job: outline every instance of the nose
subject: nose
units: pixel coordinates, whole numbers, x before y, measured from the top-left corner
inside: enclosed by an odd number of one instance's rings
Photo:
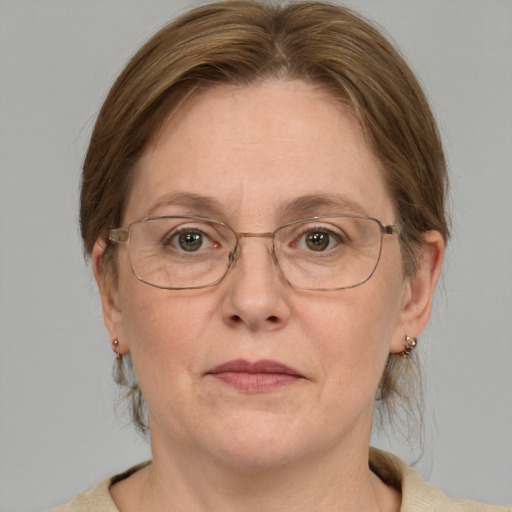
[[[274,258],[271,239],[264,240],[256,238],[241,238],[238,256],[221,286],[225,288],[225,295],[223,299],[222,312],[224,321],[232,326],[245,327],[252,331],[265,330],[276,330],[285,326],[289,320],[290,314],[289,300],[290,286],[281,275]]]

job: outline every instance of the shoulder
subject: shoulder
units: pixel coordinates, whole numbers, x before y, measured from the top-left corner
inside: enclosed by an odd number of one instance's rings
[[[151,462],[146,462],[133,467],[122,473],[106,479],[102,481],[90,490],[77,494],[70,503],[58,507],[51,510],[51,512],[84,512],[93,510],[96,512],[119,512],[113,500],[109,491],[110,487],[115,483],[128,477]]]
[[[512,512],[512,508],[487,505],[470,500],[451,498],[434,485],[424,482],[418,472],[394,455],[371,447],[370,452],[370,467],[385,483],[401,490],[402,494],[402,504],[400,512],[505,512]]]
[[[110,478],[101,482],[93,488],[91,490],[77,494],[70,503],[57,507],[50,512],[84,512],[88,510],[94,510],[97,512],[118,512],[118,510],[110,495],[109,490],[112,479]]]

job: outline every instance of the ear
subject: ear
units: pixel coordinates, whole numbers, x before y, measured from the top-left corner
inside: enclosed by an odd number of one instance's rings
[[[441,273],[445,249],[445,242],[440,232],[432,230],[424,234],[424,244],[419,248],[418,261],[418,267],[415,274],[406,280],[401,308],[397,322],[395,332],[390,349],[392,353],[401,353],[405,347],[405,336],[418,337],[424,330],[430,318],[435,289]]]
[[[104,239],[98,238],[92,250],[91,258],[92,268],[99,291],[101,299],[104,322],[110,337],[113,350],[118,354],[126,355],[129,351],[123,335],[123,317],[119,302],[119,294],[117,284],[113,282],[113,276],[107,274],[103,264],[103,257],[106,247],[106,243]],[[116,346],[113,345],[114,340],[118,340],[119,344]]]

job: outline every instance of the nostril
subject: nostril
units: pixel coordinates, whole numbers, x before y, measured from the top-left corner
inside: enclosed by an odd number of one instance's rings
[[[277,316],[273,315],[267,318],[268,321],[272,323],[277,323],[279,320]]]
[[[240,316],[236,315],[232,315],[231,317],[231,321],[235,323],[239,323],[243,321],[242,320]]]

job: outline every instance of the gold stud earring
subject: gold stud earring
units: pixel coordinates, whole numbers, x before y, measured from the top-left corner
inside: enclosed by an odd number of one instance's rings
[[[415,348],[417,345],[418,337],[406,336],[405,339],[405,345],[404,350],[399,354],[404,358],[408,358],[410,357],[412,352]]]
[[[114,352],[117,356],[117,359],[120,360],[122,359],[122,354],[119,353],[119,341],[117,338],[112,341],[112,348]]]

